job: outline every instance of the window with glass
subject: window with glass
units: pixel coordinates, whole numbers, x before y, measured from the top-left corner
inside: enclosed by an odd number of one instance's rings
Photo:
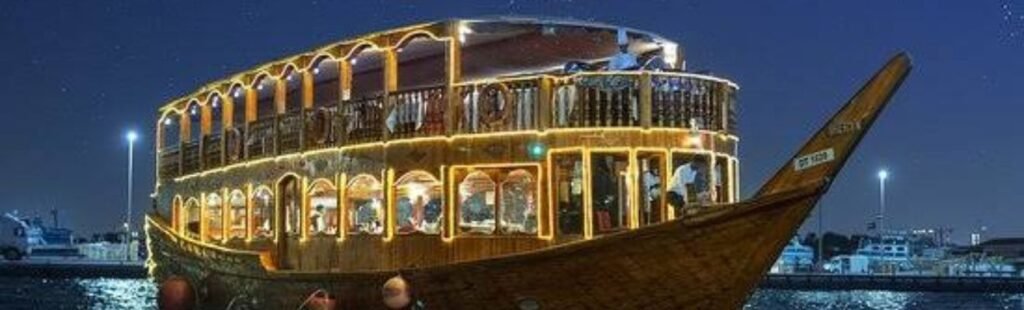
[[[272,238],[274,234],[275,220],[274,199],[274,195],[271,189],[266,187],[259,187],[254,193],[252,198],[253,210],[252,218],[253,228],[253,234],[255,238]]]
[[[532,234],[537,233],[538,225],[537,216],[538,212],[536,196],[536,184],[531,173],[522,169],[511,171],[507,176],[501,185],[500,222],[501,232],[511,234],[515,233]]]
[[[369,234],[378,235],[383,233],[385,214],[383,204],[383,188],[381,184],[375,177],[366,174],[356,176],[350,181],[346,191],[346,204],[348,215],[348,234]]]
[[[206,197],[206,239],[214,241],[219,241],[223,239],[223,203],[221,197],[216,194],[208,194]]]
[[[553,157],[552,177],[555,185],[554,189],[556,198],[555,203],[557,207],[558,233],[562,235],[578,235],[583,234],[583,191],[584,185],[582,156],[578,154],[568,154],[566,155],[557,155]]]
[[[664,174],[664,156],[659,153],[637,153],[637,161],[639,172],[638,187],[640,200],[639,225],[644,226],[658,222],[663,218],[662,211],[662,203],[665,196],[662,181]]]
[[[669,187],[667,195],[668,201],[672,207],[677,218],[683,214],[684,209],[690,206],[704,205],[709,204],[712,200],[710,181],[710,177],[709,156],[701,154],[675,153],[673,156],[673,173],[669,183]]]
[[[473,171],[466,176],[459,186],[459,228],[461,232],[473,234],[494,234],[496,227],[496,203],[497,187],[495,183],[488,174],[483,171]]]
[[[183,219],[185,223],[184,227],[185,235],[188,237],[195,239],[199,239],[200,233],[201,207],[199,201],[193,198],[188,201],[185,206],[184,215],[185,215]]]
[[[337,198],[338,192],[334,185],[327,181],[321,180],[313,184],[309,193],[309,232],[313,235],[336,235],[339,223],[338,202]]]
[[[632,203],[629,199],[629,178],[628,171],[629,159],[626,154],[594,153],[591,156],[591,172],[590,176],[591,182],[592,222],[593,231],[595,235],[615,232],[629,227],[629,216]]]
[[[235,190],[231,192],[229,201],[230,207],[229,218],[229,238],[241,239],[246,237],[247,221],[247,205],[245,195],[241,190]]]
[[[440,234],[443,228],[443,214],[442,185],[438,180],[428,173],[421,171],[413,171],[400,178],[395,184],[396,212],[395,231],[399,234],[410,234],[414,233],[431,234]]]

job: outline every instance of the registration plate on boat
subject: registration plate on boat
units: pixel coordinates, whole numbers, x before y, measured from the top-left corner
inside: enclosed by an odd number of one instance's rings
[[[813,153],[799,157],[794,160],[794,167],[796,171],[801,171],[824,163],[829,162],[835,159],[834,152],[835,151],[831,148],[824,150]]]

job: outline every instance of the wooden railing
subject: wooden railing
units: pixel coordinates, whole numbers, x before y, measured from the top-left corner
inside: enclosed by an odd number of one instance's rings
[[[272,117],[260,119],[250,123],[247,134],[245,138],[245,146],[247,153],[247,159],[256,159],[266,157],[274,154],[275,146],[275,141],[274,132],[276,119]]]
[[[201,169],[200,160],[200,145],[199,141],[192,141],[183,143],[181,148],[182,154],[182,167],[181,169],[183,174],[188,174],[197,172]]]
[[[348,144],[380,141],[383,136],[382,126],[383,116],[383,101],[380,97],[351,101],[343,105],[342,121],[345,125],[341,134],[345,135]]]
[[[202,169],[208,169],[220,167],[222,164],[222,153],[221,136],[208,135],[203,138],[202,155]]]
[[[388,98],[391,108],[385,120],[391,138],[408,138],[441,135],[445,134],[444,118],[447,108],[447,100],[444,87],[428,87],[397,92],[389,94]]]
[[[172,145],[164,148],[159,151],[159,175],[164,176],[168,176],[179,175],[180,171],[180,146],[176,145]]]
[[[458,133],[480,133],[537,129],[539,110],[539,86],[541,78],[528,79],[466,84],[456,88],[456,92],[461,100],[457,111]]]
[[[294,110],[227,129],[222,147],[219,137],[205,137],[203,153],[199,154],[198,144],[183,144],[180,150],[169,148],[161,150],[160,177],[172,177],[248,160],[324,148],[407,138],[531,130],[550,128],[601,128],[610,127],[689,128],[735,134],[737,126],[735,93],[736,86],[727,81],[711,77],[684,73],[629,71],[625,72],[586,72],[563,76],[541,75],[454,84],[450,94],[445,85],[404,90],[381,96],[349,100],[311,109]],[[456,97],[449,101],[449,94]]]

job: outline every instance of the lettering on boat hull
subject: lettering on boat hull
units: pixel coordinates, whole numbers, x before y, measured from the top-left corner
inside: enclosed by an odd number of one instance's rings
[[[816,166],[835,160],[835,153],[833,147],[825,150],[802,156],[794,160],[794,168],[796,171],[800,171]]]

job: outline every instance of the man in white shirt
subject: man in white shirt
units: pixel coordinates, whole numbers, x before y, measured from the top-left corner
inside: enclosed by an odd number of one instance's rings
[[[613,71],[636,69],[639,65],[636,56],[632,55],[628,50],[629,44],[626,30],[619,27],[617,35],[617,43],[619,47],[619,52],[610,59],[608,67],[608,70]]]

